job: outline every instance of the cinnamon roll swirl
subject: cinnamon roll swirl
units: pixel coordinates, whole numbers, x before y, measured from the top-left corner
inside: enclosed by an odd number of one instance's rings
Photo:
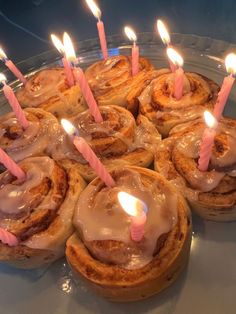
[[[151,170],[137,167],[119,168],[111,174],[116,182],[116,187],[108,188],[97,178],[90,183],[82,193],[78,202],[73,221],[76,229],[75,233],[68,239],[66,247],[66,257],[75,275],[85,281],[95,292],[112,301],[132,301],[146,298],[162,290],[174,282],[179,274],[185,267],[188,259],[191,239],[191,220],[190,213],[184,199],[165,178]],[[116,196],[121,191],[125,191],[144,201],[148,208],[143,240],[136,242],[132,241],[130,237],[130,223],[131,219],[121,207]]]
[[[199,118],[205,110],[212,110],[218,94],[219,89],[218,85],[211,80],[199,74],[195,73],[186,72],[184,76],[184,86],[182,99],[178,100],[173,96],[174,88],[174,74],[165,69],[157,71],[155,75],[153,72],[154,79],[152,79],[149,85],[144,89],[139,98],[140,106],[140,113],[146,116],[149,120],[153,122],[160,133],[165,137],[167,137],[171,129],[176,125]]]
[[[5,150],[8,155],[17,162],[28,157],[34,156],[45,155],[50,154],[50,146],[53,140],[55,141],[55,139],[60,132],[60,126],[56,118],[52,114],[41,109],[35,108],[29,108],[25,109],[25,113],[28,121],[29,121],[29,126],[25,131],[21,126],[15,117],[14,113],[9,113],[0,117],[0,147]]]
[[[19,165],[26,174],[26,179],[21,182],[7,171],[0,175],[0,227],[10,232],[16,236],[19,242],[17,246],[11,247],[6,244],[0,243],[0,261],[8,263],[21,268],[35,268],[52,262],[64,255],[65,243],[67,239],[73,232],[72,219],[74,208],[81,191],[86,186],[83,180],[79,175],[76,167],[66,170],[59,166],[49,157],[31,157],[20,162]]]
[[[132,70],[131,57],[120,55],[118,56],[111,57],[106,60],[99,61],[88,67],[85,73],[87,79],[95,97],[99,105],[118,105],[127,108],[133,112],[136,110],[136,104],[135,97],[141,93],[144,83],[148,78],[147,71],[154,69],[147,59],[141,57],[139,60],[139,73],[132,77]]]
[[[98,156],[109,170],[115,169],[118,165],[133,165],[145,167],[149,166],[152,162],[156,145],[160,142],[160,135],[152,124],[144,116],[140,116],[137,122],[129,111],[121,107],[112,105],[110,106],[104,106],[100,107],[101,114],[104,122],[96,123],[88,110],[76,116],[72,121],[74,125],[77,129],[80,136],[84,137]],[[52,152],[53,158],[61,163],[65,166],[77,162],[82,176],[88,181],[90,181],[97,176],[95,173],[75,148],[69,136],[63,132]]]
[[[87,107],[82,96],[79,86],[77,85],[70,87],[67,82],[65,72],[63,68],[51,68],[38,71],[33,76],[28,79],[26,83],[16,94],[17,97],[20,103],[23,108],[34,107],[40,108],[52,113],[58,118],[63,118],[70,117],[88,108]]]
[[[215,139],[209,166],[207,172],[202,172],[198,170],[198,162],[200,145],[205,125],[200,119],[173,128],[169,138],[165,139],[158,148],[155,158],[155,169],[163,175],[177,187],[184,194],[193,210],[195,210],[202,218],[215,221],[230,221],[236,219],[236,121],[228,118],[224,118],[220,120]]]

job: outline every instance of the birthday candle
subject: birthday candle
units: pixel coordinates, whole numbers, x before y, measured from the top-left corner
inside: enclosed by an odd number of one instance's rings
[[[129,40],[133,41],[132,54],[132,75],[134,76],[138,73],[139,69],[139,47],[136,45],[137,37],[135,33],[132,28],[131,28],[127,26],[124,29],[124,30],[126,34],[129,39]]]
[[[108,58],[108,52],[107,48],[106,37],[105,33],[104,24],[101,20],[101,11],[97,5],[93,0],[86,0],[86,1],[94,16],[98,19],[97,26],[100,42],[103,58],[106,59]]]
[[[5,53],[1,47],[0,49],[0,58],[5,64],[14,75],[24,84],[26,84],[26,80],[27,81],[23,74],[20,71],[11,60],[8,59]]]
[[[82,137],[77,136],[75,127],[67,120],[63,119],[62,118],[61,123],[64,129],[67,133],[73,137],[73,143],[76,148],[83,156],[85,160],[86,160],[96,173],[107,186],[110,187],[115,185],[115,183],[113,179],[104,166],[98,158],[91,148],[87,143]]]
[[[6,78],[4,74],[0,73],[0,81],[3,85],[3,91],[5,96],[13,110],[15,114],[17,119],[21,125],[24,129],[28,128],[29,124],[28,120],[26,118],[25,114],[20,105],[12,89],[9,85],[6,84]]]
[[[59,52],[65,56],[62,59],[62,61],[64,68],[67,80],[68,83],[71,88],[74,84],[74,80],[73,73],[72,71],[70,62],[66,59],[65,54],[65,48],[64,46],[57,36],[53,34],[51,34],[51,38],[53,43]]]
[[[214,108],[214,112],[213,113],[217,120],[219,120],[220,119],[227,101],[234,83],[235,79],[233,75],[236,73],[236,55],[232,53],[228,54],[225,60],[226,69],[228,73],[231,73],[226,77],[225,77],[219,93],[218,94],[217,100]]]
[[[172,48],[167,48],[167,54],[169,58],[178,68],[175,72],[174,75],[174,97],[178,100],[180,100],[181,99],[183,95],[184,77],[184,72],[182,68],[183,64],[183,59],[179,53]]]

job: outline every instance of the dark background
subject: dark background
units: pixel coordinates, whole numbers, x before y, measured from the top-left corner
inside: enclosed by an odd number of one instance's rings
[[[137,32],[154,31],[154,27],[157,17],[161,17],[168,22],[169,27],[172,32],[188,33],[211,37],[236,43],[236,0],[218,0],[212,1],[208,0],[99,0],[98,3],[102,11],[107,34],[122,34],[123,26],[128,23],[133,26]],[[77,40],[92,38],[97,36],[95,19],[87,7],[84,0],[0,0],[0,34],[0,43],[6,51],[9,57],[17,61],[22,60],[52,48],[49,39],[49,34],[53,32],[59,34],[66,30]],[[6,21],[6,17],[40,37],[45,41],[43,41],[29,34]]]

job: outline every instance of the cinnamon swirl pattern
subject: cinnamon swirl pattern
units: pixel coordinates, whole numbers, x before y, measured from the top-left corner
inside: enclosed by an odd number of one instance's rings
[[[76,167],[66,170],[59,166],[49,157],[31,157],[20,162],[19,165],[26,174],[26,179],[23,181],[19,181],[7,171],[0,175],[0,227],[10,232],[16,236],[19,242],[17,246],[11,247],[0,242],[0,261],[8,263],[21,268],[34,268],[50,263],[64,255],[65,243],[67,239],[73,232],[72,221],[73,211],[81,190],[85,187],[85,183],[78,173]]]
[[[137,122],[129,111],[119,106],[102,106],[100,109],[103,119],[103,123],[96,123],[88,110],[78,115],[72,120],[74,125],[77,129],[80,136],[84,137],[98,156],[109,170],[115,169],[118,165],[133,165],[145,167],[149,166],[153,160],[155,147],[160,143],[160,135],[152,124],[144,116],[140,116]],[[84,159],[74,147],[69,136],[64,131],[58,141],[58,145],[53,149],[52,154],[53,158],[61,163],[65,166],[77,162],[81,174],[87,181],[91,181],[96,175]]]
[[[162,174],[178,188],[182,192],[189,202],[190,206],[202,217],[209,220],[218,221],[230,221],[236,219],[236,121],[228,118],[224,118],[220,120],[215,139],[211,158],[207,172],[202,172],[198,170],[198,163],[200,144],[205,125],[200,119],[193,122],[177,126],[170,132],[170,137],[164,140],[158,149],[155,158],[155,169]]]
[[[52,113],[58,118],[63,118],[70,117],[88,108],[87,107],[82,96],[79,86],[77,85],[70,87],[67,82],[65,72],[63,68],[52,68],[50,69],[46,69],[36,72],[32,77],[28,79],[26,84],[16,93],[17,97],[20,103],[23,108],[34,107],[40,108]]]
[[[67,259],[75,275],[82,279],[94,290],[99,294],[113,301],[132,301],[146,298],[160,291],[172,283],[185,266],[188,259],[191,239],[191,220],[188,208],[184,200],[165,178],[151,170],[137,167],[119,168],[111,174],[116,182],[116,187],[108,188],[97,178],[88,185],[81,195],[75,211],[74,222],[76,233],[67,241],[66,252]],[[137,197],[146,203],[148,209],[144,237],[140,242],[133,242],[130,237],[130,224],[131,218],[123,210],[118,202],[117,195],[119,191],[125,191]]]
[[[46,155],[50,153],[50,146],[52,142],[56,138],[60,131],[60,126],[56,118],[51,114],[41,109],[29,108],[25,109],[25,113],[28,121],[29,121],[29,126],[25,131],[21,126],[15,117],[14,113],[9,113],[5,115],[0,117],[0,147],[5,150],[7,154],[17,162],[25,158],[33,156]]]
[[[165,69],[156,71],[156,74],[152,74],[154,77],[148,86],[144,89],[139,98],[140,106],[140,113],[146,116],[149,120],[153,122],[160,133],[165,137],[167,137],[170,131],[175,125],[196,119],[202,116],[205,110],[212,110],[217,97],[219,89],[218,85],[209,79],[199,74],[186,72],[184,78],[184,87],[182,99],[178,100],[173,96],[174,88],[174,74]]]
[[[136,76],[132,77],[132,66],[130,57],[120,55],[118,56],[111,57],[106,60],[99,61],[88,67],[85,73],[87,79],[95,97],[99,105],[118,105],[127,108],[133,112],[137,109],[136,97],[140,94],[148,77],[147,72],[153,69],[153,67],[147,59],[141,57],[139,60],[139,72]]]

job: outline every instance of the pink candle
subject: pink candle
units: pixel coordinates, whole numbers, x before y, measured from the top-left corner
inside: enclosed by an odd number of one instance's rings
[[[68,83],[71,88],[74,84],[74,78],[70,62],[64,57],[63,56],[62,61],[64,68],[67,80]]]
[[[183,59],[181,55],[174,49],[172,47],[168,47],[167,49],[167,53],[168,57],[172,63],[176,65],[179,68],[175,71],[174,76],[174,97],[178,100],[180,100],[181,99],[183,94],[184,78],[184,72],[182,68],[183,64]]]
[[[4,94],[9,103],[13,110],[15,114],[17,119],[23,128],[26,129],[29,125],[29,123],[27,119],[26,118],[25,114],[20,105],[13,91],[10,86],[6,84],[5,80],[6,80],[5,76],[2,74],[0,74],[0,81],[4,84],[3,89]]]
[[[182,68],[179,68],[175,71],[174,76],[174,97],[178,100],[180,100],[182,97],[183,93],[184,77],[184,72]]]
[[[103,58],[106,59],[108,58],[108,52],[107,48],[106,37],[104,27],[103,21],[102,23],[101,18],[101,11],[99,7],[97,5],[94,0],[86,0],[87,4],[95,17],[96,18],[98,19],[97,26],[100,42]]]
[[[130,226],[131,238],[132,240],[137,242],[141,241],[144,235],[144,229],[147,217],[144,211],[142,211],[140,215],[132,217],[131,215],[131,228]]]
[[[228,98],[234,83],[235,79],[232,75],[228,75],[230,76],[225,77],[221,88],[219,93],[218,94],[217,100],[214,109],[214,115],[218,121],[220,119],[222,114]]]
[[[233,76],[236,72],[236,55],[233,53],[231,53],[226,56],[225,60],[225,64],[227,72],[231,74],[230,75],[224,78],[224,79],[220,92],[219,91],[218,96],[214,109],[214,115],[218,121],[220,119],[231,90],[234,83],[235,79]]]
[[[100,112],[96,101],[90,88],[83,71],[81,68],[77,67],[74,72],[75,80],[80,86],[81,90],[82,93],[88,105],[89,109],[95,120],[98,123],[103,121],[103,119]]]
[[[208,126],[204,131],[200,148],[198,164],[198,169],[201,171],[207,171],[212,152],[212,148],[214,143],[214,139],[216,134],[215,130],[217,126],[217,122],[213,115],[210,112],[206,111],[204,112],[204,116],[207,126]]]
[[[131,27],[127,26],[125,26],[124,29],[126,35],[129,39],[129,40],[133,41],[132,54],[132,75],[135,76],[139,71],[139,47],[136,45],[137,37],[135,33]]]
[[[25,77],[24,76],[11,60],[6,59],[5,64],[14,75],[24,84],[26,84],[27,81]]]
[[[104,166],[95,154],[91,148],[82,137],[75,136],[73,142],[78,151],[82,154],[85,159],[94,170],[99,178],[109,187],[111,187],[115,185],[115,183],[113,179]]]
[[[74,126],[67,120],[62,118],[61,123],[64,129],[69,135],[73,137],[73,143],[77,149],[83,156],[85,159],[94,170],[96,173],[107,186],[110,187],[115,185],[115,183],[113,179],[101,162],[95,154],[91,148],[84,139],[76,135],[76,130]]]
[[[100,41],[101,51],[102,49],[103,58],[105,61],[108,57],[108,54],[106,38],[104,26],[104,24],[100,19],[97,23],[97,27]]]
[[[0,228],[0,241],[3,243],[8,245],[12,247],[18,245],[18,240],[15,235],[6,230],[2,228]]]
[[[0,163],[1,163],[7,168],[9,172],[20,180],[26,179],[25,178],[25,174],[21,168],[6,154],[4,150],[0,148]]]
[[[132,75],[135,76],[139,71],[139,48],[135,43],[135,41],[132,48]]]
[[[141,241],[144,236],[145,226],[147,218],[146,214],[147,210],[147,208],[144,202],[128,193],[124,192],[119,192],[118,195],[118,199],[122,207],[127,214],[130,215],[131,219],[130,232],[131,238],[132,240],[137,242]]]

